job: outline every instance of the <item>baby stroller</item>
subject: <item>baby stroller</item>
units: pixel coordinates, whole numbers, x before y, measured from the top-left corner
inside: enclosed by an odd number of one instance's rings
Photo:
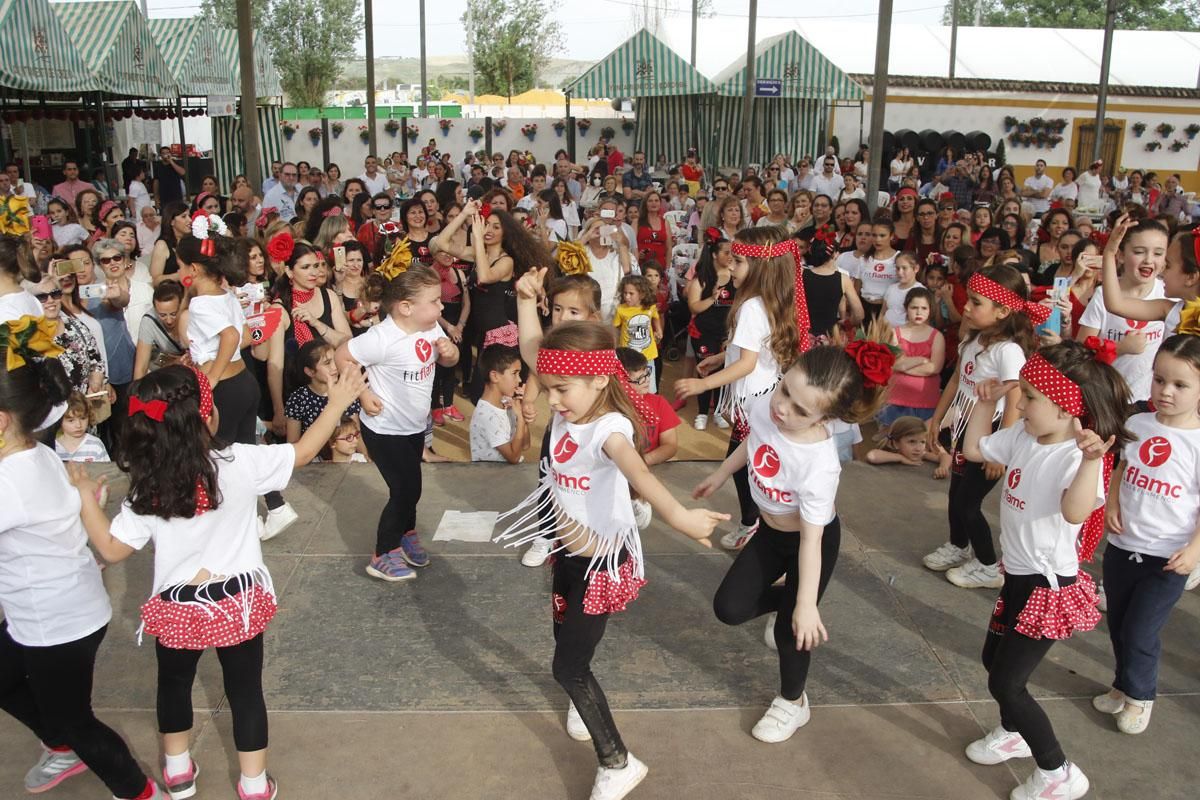
[[[700,246],[695,244],[679,244],[672,249],[671,264],[667,267],[668,295],[668,310],[664,323],[664,357],[671,362],[677,361],[686,350],[686,343],[691,315],[686,300],[687,274],[699,257]]]

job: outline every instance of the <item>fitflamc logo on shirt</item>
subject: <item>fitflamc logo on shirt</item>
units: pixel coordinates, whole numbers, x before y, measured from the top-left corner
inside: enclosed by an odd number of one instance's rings
[[[1149,324],[1149,320],[1135,320],[1126,318],[1126,322],[1129,329],[1134,331],[1143,329]]]
[[[1170,457],[1172,450],[1169,440],[1161,436],[1154,436],[1146,440],[1139,449],[1139,456],[1141,460],[1147,467],[1156,468],[1165,463]]]
[[[558,463],[564,463],[572,458],[578,449],[578,445],[568,433],[561,438],[555,446],[552,453],[554,460]]]
[[[886,262],[881,261],[877,261],[874,265],[873,270],[877,273],[882,273],[886,271],[887,267]]]
[[[1009,472],[1007,479],[1007,484],[1010,490],[1015,490],[1021,482],[1021,469],[1014,469]]]
[[[415,341],[415,353],[418,359],[423,363],[430,360],[432,353],[432,345],[427,339],[419,338]]]
[[[973,374],[975,367],[975,363],[973,360],[965,363],[963,369],[964,375],[969,376]]]
[[[781,465],[779,455],[770,445],[764,444],[758,448],[754,455],[753,465],[755,472],[765,478],[770,478],[775,476],[779,471]]]

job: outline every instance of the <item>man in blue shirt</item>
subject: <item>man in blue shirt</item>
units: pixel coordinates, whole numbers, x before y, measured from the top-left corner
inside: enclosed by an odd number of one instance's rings
[[[624,173],[622,180],[625,198],[639,200],[652,185],[652,178],[646,167],[646,157],[644,151],[638,150],[632,156],[632,168]]]

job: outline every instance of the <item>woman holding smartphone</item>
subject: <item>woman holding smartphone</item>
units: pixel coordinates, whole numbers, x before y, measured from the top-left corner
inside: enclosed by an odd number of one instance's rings
[[[630,273],[632,263],[629,247],[629,240],[621,228],[615,199],[607,198],[600,202],[598,214],[588,222],[578,240],[586,247],[591,267],[590,275],[599,283],[601,290],[601,320],[607,324],[612,322],[618,300],[617,291],[621,278]]]

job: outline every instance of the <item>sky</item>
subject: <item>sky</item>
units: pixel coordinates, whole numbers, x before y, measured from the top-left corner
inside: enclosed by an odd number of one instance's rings
[[[598,61],[640,28],[639,16],[644,4],[635,0],[550,0],[564,31],[567,45],[557,57]],[[419,56],[418,0],[374,0],[375,56]],[[814,0],[758,0],[758,18],[799,21],[827,19],[875,23],[878,4],[873,0],[841,0],[836,4]],[[466,7],[466,0],[431,0],[426,3],[427,53],[431,56],[461,55],[465,52],[464,35],[460,19]],[[944,3],[937,0],[894,0],[893,18],[896,23],[940,24]],[[148,0],[150,17],[187,17],[199,13],[199,0]],[[727,18],[744,26],[748,11],[748,0],[712,0],[718,19]],[[657,0],[665,5],[664,19],[673,29],[689,17],[691,6],[687,0]],[[671,42],[682,52],[686,53],[686,42]],[[361,39],[357,45],[358,56],[364,52]]]

